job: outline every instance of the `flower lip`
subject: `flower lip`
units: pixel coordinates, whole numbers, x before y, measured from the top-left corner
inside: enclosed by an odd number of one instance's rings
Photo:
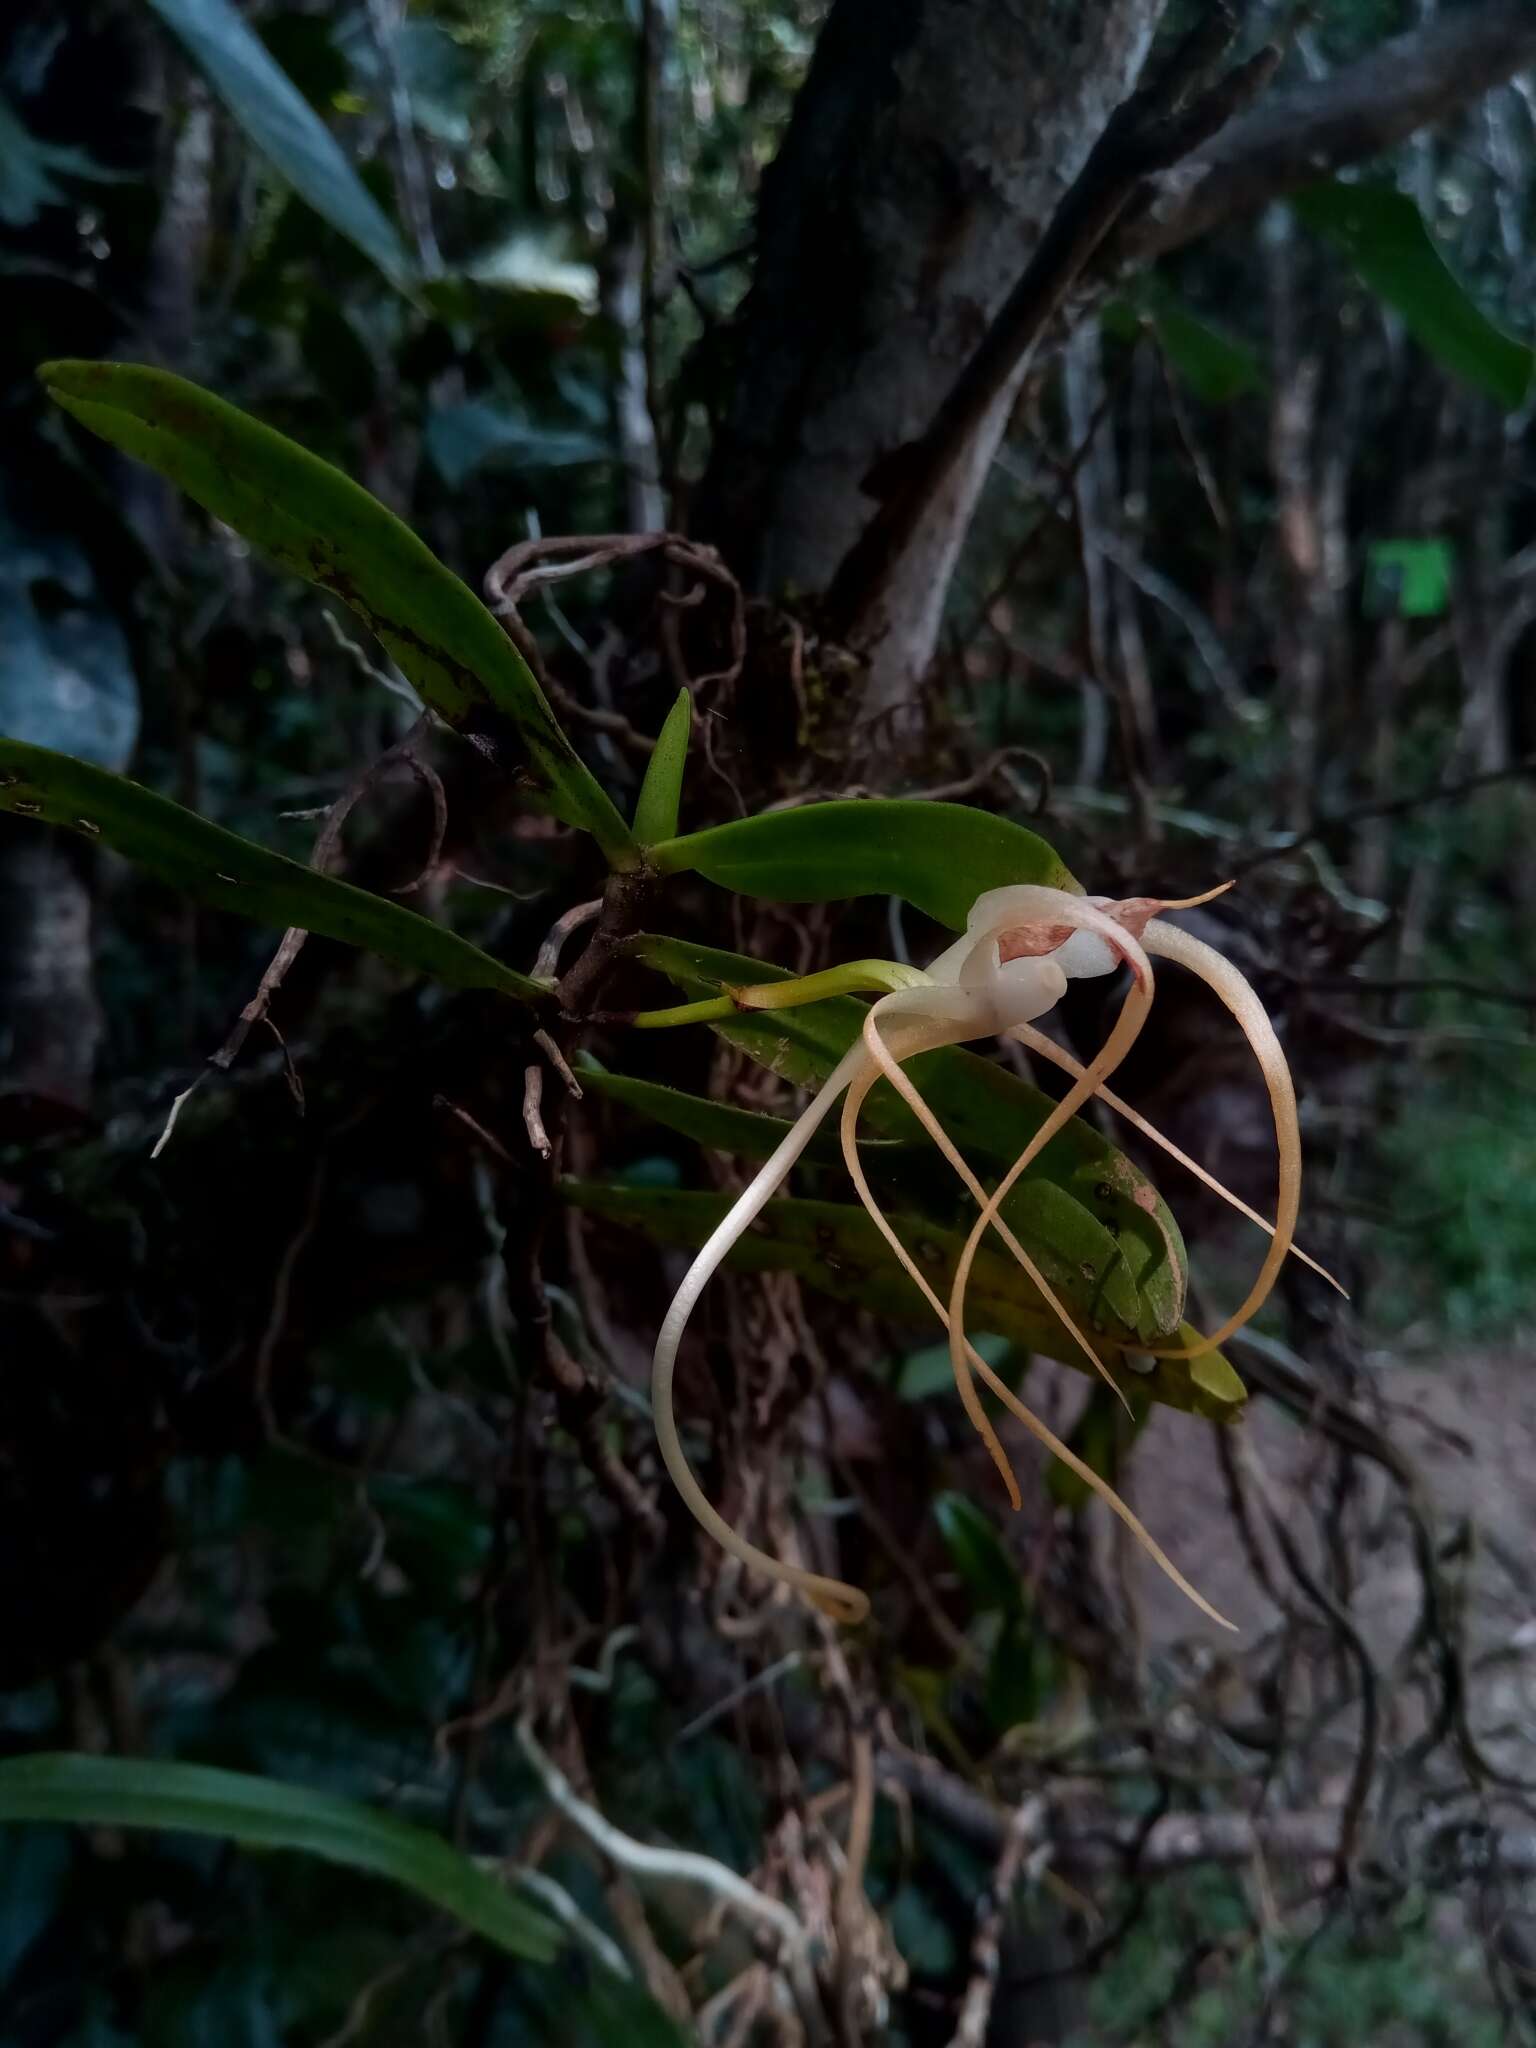
[[[1122,961],[1140,977],[1140,968],[1130,952],[1116,947],[1108,937],[1044,915],[1011,924],[997,932],[999,963],[1065,953],[1061,964],[1070,979],[1105,974]],[[1141,939],[1149,922],[1164,911],[1194,908],[1216,898],[1234,885],[1229,881],[1199,895],[1184,899],[1090,897],[1086,900],[1137,941]]]

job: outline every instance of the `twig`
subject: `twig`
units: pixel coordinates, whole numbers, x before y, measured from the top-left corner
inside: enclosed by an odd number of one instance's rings
[[[517,1725],[517,1741],[552,1804],[613,1864],[639,1877],[699,1885],[736,1912],[777,1936],[808,2031],[815,2020],[817,2038],[825,2035],[819,2019],[820,2003],[810,1966],[808,1936],[789,1906],[761,1891],[721,1862],[698,1852],[655,1847],[623,1833],[580,1796],[535,1739],[526,1715]]]
[[[1236,1456],[1253,1482],[1268,1512],[1272,1535],[1288,1569],[1307,1598],[1326,1616],[1345,1643],[1355,1661],[1360,1681],[1360,1740],[1345,1797],[1334,1856],[1334,1883],[1343,1887],[1349,1879],[1374,1775],[1380,1731],[1380,1688],[1375,1663],[1350,1613],[1308,1568],[1293,1537],[1286,1512],[1250,1442],[1245,1438],[1236,1447]]]
[[[1366,821],[1402,815],[1445,801],[1453,801],[1480,789],[1503,781],[1536,778],[1536,755],[1529,755],[1508,766],[1476,774],[1408,796],[1364,804],[1317,818],[1302,831],[1230,864],[1228,871],[1238,879],[1260,866],[1285,857],[1316,840]]]
[[[391,18],[388,0],[367,0],[367,13],[377,55],[387,85],[402,211],[410,224],[417,255],[426,276],[435,277],[441,273],[442,261],[432,217],[428,185],[415,133],[408,85],[401,67],[396,40],[401,23]]]
[[[536,1061],[525,1067],[522,1115],[530,1146],[547,1162],[552,1156],[553,1147],[543,1121],[542,1111],[543,1069]]]
[[[187,1088],[174,1097],[164,1124],[150,1152],[150,1158],[154,1160],[159,1158],[169,1143],[183,1107],[197,1091],[206,1075],[201,1072]]]
[[[467,1111],[441,1092],[433,1097],[433,1107],[445,1110],[461,1122],[500,1164],[510,1167],[515,1163],[503,1143]]]
[[[655,1502],[625,1464],[606,1427],[606,1392],[558,1338],[552,1323],[549,1290],[542,1271],[545,1232],[556,1205],[555,1176],[570,1096],[563,1093],[544,1104],[542,1069],[534,1064],[525,1071],[524,1119],[531,1143],[543,1162],[542,1185],[529,1203],[524,1189],[515,1228],[504,1228],[499,1251],[509,1297],[528,1345],[554,1395],[557,1415],[602,1491],[648,1540],[656,1538],[664,1524]],[[581,1029],[594,1009],[596,997],[636,930],[656,878],[643,868],[610,876],[589,944],[559,986],[564,1014]],[[540,955],[556,965],[565,939],[580,923],[591,921],[593,906],[587,903],[563,914],[546,939]]]
[[[723,590],[730,599],[729,660],[724,668],[691,680],[691,687],[698,690],[717,683],[731,684],[740,676],[746,657],[745,600],[740,586],[715,549],[670,531],[650,533],[559,536],[540,536],[513,545],[504,552],[486,573],[483,584],[491,607],[514,638],[526,633],[517,608],[528,594],[552,582],[596,571],[657,551],[674,566]]]
[[[1483,983],[1468,977],[1447,976],[1391,977],[1377,978],[1348,976],[1331,978],[1315,977],[1281,969],[1279,978],[1304,991],[1337,994],[1353,993],[1390,995],[1448,993],[1525,1010],[1536,1010],[1536,989],[1507,989]]]
[[[794,1650],[734,1688],[724,1696],[692,1718],[673,1738],[675,1745],[679,1746],[702,1733],[748,1698],[769,1688],[802,1664],[804,1655],[798,1650]]]
[[[370,661],[364,648],[347,633],[335,615],[323,606],[319,615],[333,642],[348,657],[363,676],[408,704],[418,717],[425,714],[427,708],[412,684],[400,673],[382,669]]]
[[[533,1033],[534,1041],[544,1052],[563,1084],[568,1095],[574,1100],[583,1100],[583,1090],[557,1042],[547,1030],[541,1027]]]
[[[1043,1800],[1029,1796],[1017,1806],[1007,1820],[991,1883],[977,1905],[971,1956],[971,1973],[949,2048],[985,2048],[1001,1962],[1002,1934],[1016,1886],[1027,1858],[1044,1845],[1046,1812]]]
[[[310,864],[318,873],[328,873],[337,861],[343,827],[352,810],[393,765],[404,763],[425,783],[431,796],[434,818],[433,837],[428,861],[411,888],[416,888],[439,859],[446,825],[446,801],[440,779],[415,753],[416,744],[430,727],[430,717],[424,713],[403,737],[362,770],[329,808],[312,850]],[[290,927],[284,934],[250,1001],[245,1005],[222,1046],[209,1058],[209,1065],[227,1072],[239,1053],[253,1025],[265,1018],[272,1000],[310,935],[304,927]]]

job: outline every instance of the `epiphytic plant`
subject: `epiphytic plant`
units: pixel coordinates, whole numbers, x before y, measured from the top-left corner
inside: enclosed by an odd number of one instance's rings
[[[652,1391],[658,1438],[668,1471],[695,1517],[733,1556],[801,1590],[833,1617],[850,1622],[864,1618],[869,1602],[859,1590],[774,1558],[744,1540],[706,1499],[686,1459],[675,1420],[672,1385],[681,1338],[706,1283],[777,1191],[841,1095],[841,1148],[858,1196],[896,1258],[948,1330],[956,1389],[1018,1507],[1017,1480],[976,1390],[973,1371],[1020,1421],[1114,1510],[1170,1578],[1211,1618],[1224,1621],[1175,1566],[1118,1493],[1020,1401],[966,1336],[965,1299],[977,1249],[988,1227],[993,1229],[1095,1370],[1117,1387],[1093,1343],[1000,1213],[1010,1191],[1055,1135],[1121,1063],[1147,1017],[1154,990],[1150,952],[1178,961],[1208,983],[1236,1018],[1258,1059],[1271,1100],[1279,1157],[1278,1210],[1271,1245],[1245,1302],[1211,1335],[1180,1347],[1149,1347],[1153,1356],[1192,1359],[1215,1350],[1263,1305],[1292,1243],[1299,1202],[1301,1165],[1295,1098],[1289,1070],[1267,1015],[1245,978],[1215,950],[1155,916],[1158,911],[1203,905],[1229,884],[1186,901],[1089,899],[1058,888],[1019,885],[986,891],[972,906],[965,934],[922,972],[893,963],[867,962],[797,982],[733,990],[730,998],[746,1009],[776,1009],[854,987],[886,989],[864,1018],[863,1031],[706,1242],[673,1299],[655,1348]],[[1059,1001],[1070,979],[1106,974],[1123,964],[1131,973],[1117,1025],[1089,1067],[1075,1069],[1074,1085],[1042,1122],[989,1196],[904,1068],[904,1062],[938,1046],[1005,1033],[1064,1059],[1033,1024]],[[946,1308],[871,1191],[856,1145],[859,1115],[870,1089],[882,1076],[892,1082],[981,1208],[957,1262]],[[1250,1216],[1254,1213],[1199,1168],[1201,1178]]]
[[[630,1017],[642,1029],[701,1021],[815,1097],[792,1125],[591,1067],[588,1085],[693,1137],[764,1161],[740,1198],[565,1181],[570,1202],[699,1251],[666,1317],[655,1353],[654,1408],[662,1458],[693,1514],[729,1551],[851,1621],[867,1610],[863,1593],[754,1548],[715,1512],[692,1474],[673,1411],[677,1349],[699,1294],[725,1257],[788,1270],[844,1302],[900,1307],[905,1286],[947,1325],[957,1390],[1017,1505],[1018,1485],[977,1390],[978,1380],[1115,1511],[1196,1603],[1209,1610],[1102,1475],[1035,1418],[967,1336],[967,1303],[980,1296],[990,1328],[1170,1406],[1230,1418],[1244,1389],[1216,1348],[1260,1307],[1291,1244],[1301,1181],[1295,1102],[1286,1064],[1259,1001],[1235,967],[1157,914],[1174,904],[1089,898],[1036,833],[958,804],[908,800],[810,803],[679,836],[677,822],[692,710],[686,691],[667,720],[629,825],[567,739],[513,638],[407,527],[332,467],[184,380],[142,367],[71,363],[44,370],[51,393],[84,424],[159,469],[268,554],[351,605],[417,690],[429,719],[460,730],[532,789],[547,811],[593,837],[611,869],[609,948],[669,975],[694,1000]],[[0,808],[77,831],[226,910],[343,939],[452,984],[498,990],[553,1026],[562,1004],[552,980],[517,972],[426,917],[255,846],[125,779],[18,740],[0,739]],[[1281,1187],[1273,1225],[1246,1207],[1112,1094],[1107,1083],[1143,1025],[1153,996],[1153,955],[1200,975],[1237,1019],[1259,1059],[1275,1116]],[[681,871],[769,901],[826,901],[872,893],[898,897],[962,935],[926,971],[868,960],[795,980],[768,965],[634,932],[632,908]],[[1184,1255],[1176,1223],[1138,1170],[1075,1114],[1096,1095],[1272,1234],[1249,1297],[1214,1333],[1201,1338],[1183,1323]],[[1130,980],[1119,1017],[1102,1050],[1083,1068],[1034,1027],[1072,980],[1125,966]],[[766,1237],[762,1213],[842,1096],[841,1151],[862,1207],[781,1199]],[[961,1046],[1002,1032],[1069,1071],[1073,1084],[1058,1104]],[[913,1140],[935,1142],[979,1210],[963,1234],[930,1172],[913,1169]]]

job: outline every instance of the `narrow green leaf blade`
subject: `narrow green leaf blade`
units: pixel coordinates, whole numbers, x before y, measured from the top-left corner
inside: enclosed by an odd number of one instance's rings
[[[933,1314],[910,1279],[897,1267],[875,1225],[860,1206],[779,1197],[734,1248],[726,1263],[737,1272],[786,1271],[833,1299],[894,1319],[931,1323]],[[990,1245],[975,1258],[968,1298],[974,1325],[1091,1375],[1092,1367],[1010,1258]],[[585,1212],[638,1231],[660,1244],[698,1247],[718,1225],[731,1205],[730,1195],[634,1187],[570,1180],[561,1185],[566,1199]],[[1230,1419],[1247,1399],[1241,1381],[1220,1353],[1196,1360],[1153,1360],[1146,1372],[1124,1362],[1138,1350],[1131,1332],[1104,1332],[1095,1340],[1106,1365],[1128,1394],[1215,1419]],[[940,1298],[945,1300],[964,1235],[912,1214],[893,1214],[890,1219]],[[1180,1341],[1196,1341],[1186,1325]]]
[[[1146,1400],[1133,1396],[1129,1411],[1102,1383],[1090,1391],[1066,1442],[1094,1472],[1118,1488],[1125,1461],[1144,1427],[1150,1413]],[[1079,1510],[1091,1500],[1091,1489],[1077,1472],[1053,1457],[1045,1475],[1050,1495],[1062,1506]]]
[[[414,267],[402,239],[365,186],[332,135],[229,0],[148,0],[149,5],[175,34],[254,146],[305,202],[366,254],[393,283],[403,284]]]
[[[1075,1118],[1049,1142],[1029,1172],[1031,1226],[1064,1262],[1070,1294],[1080,1300],[1085,1267],[1093,1269],[1093,1293],[1149,1342],[1172,1334],[1183,1316],[1187,1266],[1185,1248],[1176,1221],[1139,1169],[1088,1123]],[[1051,1099],[993,1062],[958,1046],[918,1056],[906,1068],[956,1143],[977,1169],[1009,1166],[1055,1106]],[[755,1060],[798,1086],[818,1086],[861,1031],[868,1006],[854,998],[836,998],[800,1008],[737,1014],[710,1027]],[[787,972],[766,963],[669,938],[646,936],[635,943],[635,954],[692,996],[711,996],[730,986],[787,978]],[[866,1100],[864,1128],[926,1150],[931,1144],[909,1111],[882,1082]],[[1017,1229],[1019,1214],[1010,1205],[1009,1220]]]
[[[762,814],[663,842],[652,848],[651,858],[665,872],[692,871],[736,892],[773,901],[825,901],[867,894],[896,895],[954,930],[963,930],[972,901],[985,890],[1022,882],[1077,891],[1079,886],[1049,844],[1023,826],[967,806],[915,799],[835,800]]]
[[[251,1774],[183,1763],[48,1752],[0,1761],[0,1821],[129,1827],[211,1834],[254,1848],[300,1851],[387,1879],[454,1917],[513,1956],[532,1962],[549,1962],[564,1943],[557,1925],[535,1907],[509,1894],[500,1881],[432,1833],[337,1796]]]
[[[1444,261],[1417,207],[1406,195],[1383,186],[1325,181],[1296,194],[1291,202],[1303,223],[1339,248],[1365,284],[1398,312],[1415,338],[1450,370],[1512,410],[1522,404],[1528,392],[1535,360],[1532,349],[1500,330],[1482,313]]]
[[[491,614],[405,524],[340,470],[184,378],[143,366],[56,360],[38,372],[53,398],[91,430],[161,473],[282,566],[338,596],[363,620],[434,710],[492,750],[527,759],[529,774],[558,818],[592,833],[613,866],[632,865],[637,851],[623,820],[568,741],[528,667]]]
[[[1159,291],[1150,297],[1149,310],[1156,336],[1170,364],[1199,398],[1210,404],[1226,404],[1238,397],[1263,389],[1265,379],[1256,354],[1247,345],[1197,317],[1171,292]]]
[[[294,926],[365,950],[452,986],[491,989],[527,1002],[550,996],[550,988],[500,963],[448,929],[407,908],[270,851],[121,776],[48,749],[0,737],[0,810],[58,825],[110,847],[160,879],[225,911],[275,927]]]
[[[606,1071],[589,1055],[581,1055],[575,1063],[584,1091],[616,1102],[701,1145],[752,1160],[766,1160],[792,1129],[788,1120],[637,1078]],[[824,1129],[813,1138],[805,1153],[808,1159],[830,1162],[842,1159],[836,1129]],[[893,1152],[899,1149],[888,1140],[862,1140],[860,1150],[867,1156]]]
[[[932,1500],[932,1511],[952,1563],[965,1581],[977,1612],[1020,1613],[1024,1604],[1019,1572],[992,1520],[966,1496],[954,1491],[943,1491]]]
[[[687,689],[680,692],[666,719],[647,767],[634,814],[633,831],[638,844],[648,847],[672,838],[676,833],[687,753],[692,725],[692,699]]]

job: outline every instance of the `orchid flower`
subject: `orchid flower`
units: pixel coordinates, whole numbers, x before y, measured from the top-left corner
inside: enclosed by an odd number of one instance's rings
[[[1272,1236],[1259,1272],[1242,1306],[1195,1346],[1141,1346],[1154,1358],[1195,1358],[1223,1343],[1260,1309],[1289,1253],[1299,1206],[1300,1144],[1294,1091],[1285,1058],[1263,1007],[1242,974],[1216,951],[1156,915],[1208,901],[1223,889],[1185,900],[1092,898],[1045,886],[1021,885],[988,891],[973,904],[965,932],[923,972],[886,962],[863,962],[794,980],[736,988],[721,1000],[643,1014],[635,1022],[655,1026],[808,1002],[857,987],[882,992],[867,1014],[862,1032],[699,1251],[662,1321],[653,1361],[653,1408],[661,1458],[689,1510],[722,1547],[745,1564],[794,1587],[836,1620],[862,1621],[869,1601],[858,1589],[772,1556],[744,1539],[709,1502],[690,1467],[678,1433],[673,1398],[676,1356],[695,1305],[720,1264],[780,1187],[841,1096],[841,1147],[856,1193],[898,1260],[948,1331],[957,1391],[1017,1507],[1021,1497],[1011,1465],[976,1389],[978,1378],[1041,1443],[1107,1503],[1167,1575],[1207,1616],[1230,1627],[1174,1565],[1119,1494],[1036,1417],[990,1367],[966,1334],[964,1302],[976,1253],[989,1228],[998,1236],[1095,1369],[1116,1386],[1102,1358],[999,1212],[1009,1193],[1057,1132],[1096,1094]],[[1106,1084],[1144,1025],[1154,996],[1153,956],[1175,960],[1207,982],[1238,1022],[1258,1058],[1269,1094],[1280,1158],[1276,1222],[1269,1224],[1107,1090]],[[1071,1072],[1073,1082],[994,1189],[988,1195],[903,1066],[920,1052],[995,1035],[1009,1035]],[[940,1300],[870,1190],[857,1149],[858,1115],[871,1088],[883,1077],[897,1090],[980,1207],[957,1265],[947,1305]],[[1092,1062],[1083,1067],[1033,1027],[1062,997],[1070,980],[1110,973],[1124,965],[1130,981],[1115,1026]]]

